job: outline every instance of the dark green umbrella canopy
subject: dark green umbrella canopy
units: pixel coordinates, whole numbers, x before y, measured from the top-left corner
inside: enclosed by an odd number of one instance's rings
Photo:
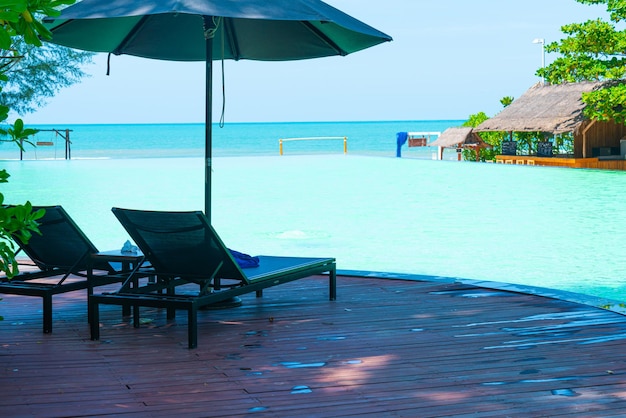
[[[59,18],[45,22],[53,34],[52,43],[89,51],[131,55],[147,58],[178,61],[206,61],[206,167],[205,212],[210,220],[211,156],[212,59],[220,59],[277,61],[296,60],[348,54],[391,40],[389,36],[319,0],[84,0],[63,10]]]
[[[109,52],[163,60],[186,61],[206,61],[204,16],[216,18],[210,20],[219,27],[214,32],[214,43],[221,46],[214,49],[212,59],[246,59],[270,61],[294,60],[337,55],[346,55],[391,40],[389,36],[318,0],[140,0],[84,0],[64,10],[59,18],[51,24],[54,37],[52,42],[78,49],[100,52]],[[221,48],[223,40],[225,49],[223,58]]]

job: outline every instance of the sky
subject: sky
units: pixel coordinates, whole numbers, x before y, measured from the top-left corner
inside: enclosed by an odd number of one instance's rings
[[[393,41],[345,56],[288,62],[228,61],[224,62],[225,122],[379,121],[384,120],[464,120],[481,111],[492,117],[502,109],[500,98],[507,96],[517,98],[540,79],[534,74],[542,65],[542,46],[532,41],[541,37],[548,43],[566,37],[560,30],[562,25],[608,16],[604,7],[579,4],[574,0],[386,0],[382,2],[370,0],[327,0],[331,5],[393,37]],[[33,113],[22,116],[27,124],[158,123],[199,123],[204,121],[204,63],[159,61],[127,56],[112,56],[111,74],[106,77],[106,54],[98,54],[86,70],[89,76],[76,85],[62,90],[43,107]],[[216,62],[213,85],[213,121],[219,120],[222,104],[221,65]],[[556,57],[546,53],[545,60],[549,64]]]

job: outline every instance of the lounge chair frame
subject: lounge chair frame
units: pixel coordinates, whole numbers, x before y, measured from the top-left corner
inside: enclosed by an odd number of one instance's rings
[[[173,319],[177,310],[186,310],[188,317],[188,348],[196,348],[198,335],[197,313],[199,309],[232,299],[237,296],[253,292],[260,298],[264,289],[303,278],[327,273],[329,277],[329,300],[336,300],[336,263],[334,258],[318,258],[259,256],[260,267],[242,270],[210,224],[203,212],[169,212],[147,211],[113,208],[112,211],[143,253],[152,267],[157,282],[148,282],[140,285],[135,277],[129,277],[116,292],[90,295],[89,302],[91,320],[91,340],[100,339],[99,314],[99,305],[106,304],[133,307],[134,326],[139,327],[139,307],[166,308],[168,319]],[[177,294],[176,289],[191,282],[199,287],[197,292]],[[168,245],[170,238],[172,245]]]
[[[13,240],[19,247],[17,254],[24,253],[32,262],[28,267],[37,267],[36,271],[25,271],[10,279],[6,277],[0,278],[0,294],[8,294],[41,297],[43,302],[43,333],[52,333],[53,324],[53,308],[52,297],[57,294],[86,289],[88,294],[92,294],[94,286],[104,285],[121,281],[121,278],[114,275],[115,269],[107,263],[101,263],[92,267],[99,272],[93,281],[87,280],[87,272],[90,255],[99,251],[61,206],[35,206],[33,212],[43,208],[46,212],[42,219],[38,219],[40,234],[34,233],[27,244],[22,243],[18,236],[14,236]],[[26,263],[20,262],[22,268],[26,267]]]

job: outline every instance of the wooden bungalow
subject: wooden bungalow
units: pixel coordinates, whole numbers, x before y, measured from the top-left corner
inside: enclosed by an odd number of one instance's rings
[[[497,115],[485,121],[474,129],[474,132],[498,131],[503,132],[541,132],[557,135],[567,133],[573,134],[573,153],[565,155],[540,155],[525,156],[515,155],[500,155],[496,157],[497,162],[519,163],[586,168],[615,169],[626,170],[626,142],[620,147],[620,141],[626,138],[626,126],[612,121],[606,122],[588,119],[582,114],[585,106],[582,100],[582,93],[599,89],[606,86],[608,82],[583,82],[552,85],[536,84]]]
[[[427,146],[438,146],[438,160],[443,160],[443,152],[445,148],[452,148],[457,150],[459,161],[461,158],[461,151],[463,148],[474,149],[476,150],[476,157],[478,162],[480,155],[477,149],[482,148],[491,148],[492,146],[481,139],[477,134],[473,132],[473,128],[469,127],[453,127],[447,129],[434,141]]]

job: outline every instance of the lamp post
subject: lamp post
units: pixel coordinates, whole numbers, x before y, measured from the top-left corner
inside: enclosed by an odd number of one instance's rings
[[[535,38],[532,42],[535,44],[541,44],[542,50],[542,67],[540,68],[544,69],[545,67],[545,39],[543,38]],[[545,85],[545,76],[542,76],[542,84]]]

